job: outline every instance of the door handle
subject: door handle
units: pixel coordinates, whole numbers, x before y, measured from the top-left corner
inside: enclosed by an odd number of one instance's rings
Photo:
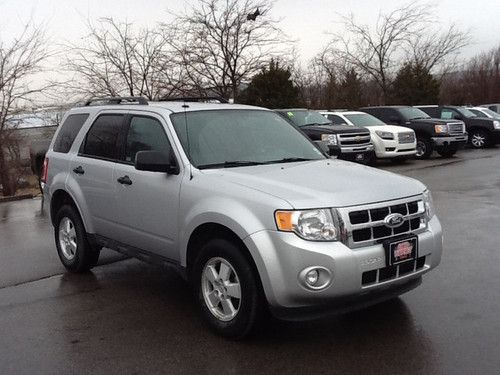
[[[121,177],[117,179],[118,182],[123,185],[132,185],[132,180],[127,175],[122,177]]]
[[[78,166],[77,168],[73,169],[73,172],[77,174],[82,175],[85,173],[84,168],[83,170],[82,166]]]

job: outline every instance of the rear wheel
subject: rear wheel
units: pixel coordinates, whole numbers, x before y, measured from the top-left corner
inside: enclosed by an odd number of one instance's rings
[[[63,205],[56,214],[55,227],[55,241],[59,257],[66,269],[72,272],[79,273],[86,272],[95,266],[98,262],[100,250],[92,248],[88,240],[84,226],[79,214],[73,206],[67,205]]]
[[[432,142],[430,139],[426,138],[417,138],[416,153],[416,158],[419,159],[428,159],[431,155],[433,151],[433,147]]]
[[[469,139],[471,144],[473,148],[479,149],[487,147],[490,145],[490,137],[489,133],[481,129],[475,129],[470,132]]]
[[[234,339],[240,339],[252,332],[262,314],[262,302],[258,278],[250,262],[243,253],[241,247],[229,240],[220,238],[208,241],[200,250],[193,267],[192,274],[196,296],[203,318],[214,331],[223,336]]]

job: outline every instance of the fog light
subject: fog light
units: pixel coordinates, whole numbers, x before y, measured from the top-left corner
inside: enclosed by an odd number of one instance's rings
[[[324,267],[320,266],[312,266],[304,269],[299,273],[298,278],[300,283],[304,288],[317,291],[322,290],[326,288],[331,284],[332,280],[332,272],[328,269]]]
[[[306,281],[309,285],[314,286],[315,286],[319,279],[319,273],[317,269],[313,269],[306,274]]]

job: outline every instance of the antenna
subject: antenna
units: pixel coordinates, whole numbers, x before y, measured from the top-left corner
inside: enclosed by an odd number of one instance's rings
[[[189,158],[191,157],[190,152],[190,143],[189,132],[187,122],[187,108],[189,108],[189,106],[184,100],[184,105],[183,103],[182,107],[184,110],[185,129],[186,133],[187,145],[187,152],[189,156]],[[192,165],[190,160],[189,162],[189,168],[190,176],[190,180],[194,179],[193,178]]]

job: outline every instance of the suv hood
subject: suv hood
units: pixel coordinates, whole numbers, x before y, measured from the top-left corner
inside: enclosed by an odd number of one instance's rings
[[[441,124],[462,123],[462,121],[460,120],[452,120],[433,118],[424,118],[420,119],[413,119],[408,122],[413,123],[423,123],[432,125],[439,124]]]
[[[392,125],[381,125],[379,126],[370,126],[365,128],[371,132],[369,133],[373,133],[376,131],[384,131],[389,132],[395,134],[413,132],[413,130],[407,127],[398,126]]]
[[[366,129],[362,127],[353,126],[349,125],[307,125],[299,128],[303,131],[311,131],[320,132],[323,134],[334,134],[355,133],[367,133]]]
[[[289,202],[292,207],[299,209],[326,207],[342,207],[373,203],[413,196],[423,193],[426,188],[423,184],[416,180],[396,174],[349,162],[333,159],[327,159],[318,161],[233,168],[210,170],[202,170],[203,174],[217,176],[220,184],[220,179],[277,197]]]

